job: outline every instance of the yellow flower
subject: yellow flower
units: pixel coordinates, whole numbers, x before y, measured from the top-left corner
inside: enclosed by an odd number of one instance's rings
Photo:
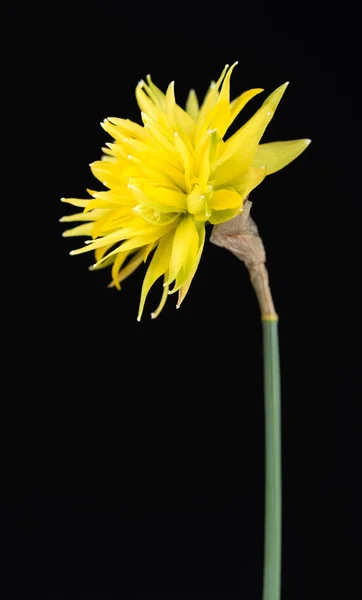
[[[141,111],[143,126],[126,119],[110,117],[101,124],[115,141],[106,144],[102,160],[90,164],[92,173],[109,190],[100,192],[88,190],[92,198],[88,199],[67,198],[62,200],[85,210],[62,218],[63,222],[83,222],[77,226],[64,232],[64,236],[90,236],[83,247],[70,253],[77,254],[95,250],[94,270],[112,264],[112,285],[120,290],[120,283],[153,254],[143,282],[138,317],[140,321],[148,291],[157,279],[163,276],[164,288],[160,304],[152,314],[153,319],[160,313],[169,294],[178,292],[177,309],[186,295],[198,266],[204,245],[206,223],[217,224],[233,218],[243,209],[243,200],[266,176],[282,168],[297,157],[311,143],[308,139],[262,144],[258,144],[275,111],[288,83],[276,89],[249,121],[227,140],[223,139],[229,127],[248,101],[264,90],[258,88],[247,91],[230,102],[230,78],[236,63],[229,68],[227,64],[218,81],[212,82],[201,106],[193,89],[189,92],[185,111],[175,102],[174,81],[169,85],[165,94],[153,84],[150,75],[136,86],[136,98]]]

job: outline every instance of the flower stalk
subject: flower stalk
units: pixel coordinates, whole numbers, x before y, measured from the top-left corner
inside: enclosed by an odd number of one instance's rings
[[[281,413],[280,390],[279,352],[278,337],[278,316],[275,310],[270,288],[267,270],[265,266],[266,256],[264,246],[256,225],[250,216],[251,203],[248,199],[244,205],[244,210],[241,215],[227,222],[214,227],[210,240],[215,244],[229,250],[245,263],[260,306],[263,329],[264,381],[265,417],[265,522],[264,545],[264,573],[263,600],[280,600],[281,576],[282,500],[281,453]]]

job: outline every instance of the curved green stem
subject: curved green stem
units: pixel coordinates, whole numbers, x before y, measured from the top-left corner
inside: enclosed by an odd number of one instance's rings
[[[278,327],[277,317],[270,320],[266,316],[263,320],[264,371],[265,417],[265,518],[264,577],[263,600],[280,600],[281,576],[281,512],[282,508],[281,477],[281,414]]]

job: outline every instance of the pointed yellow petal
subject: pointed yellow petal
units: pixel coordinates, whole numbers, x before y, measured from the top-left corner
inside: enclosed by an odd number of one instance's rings
[[[124,189],[120,190],[121,191],[111,190],[98,192],[93,190],[87,189],[88,193],[96,199],[102,200],[106,202],[114,205],[114,207],[121,206],[135,206],[135,201],[127,186],[127,181],[124,184]]]
[[[213,142],[214,131],[207,132],[207,134],[203,143],[199,145],[194,153],[193,160],[193,168],[192,170],[196,177],[199,184],[203,187],[207,185],[209,179],[211,167],[210,160],[211,146]]]
[[[164,276],[164,281],[163,292],[160,303],[159,304],[156,310],[151,313],[151,318],[154,319],[158,317],[162,310],[167,300],[169,287],[167,283],[166,284],[167,275],[167,271]]]
[[[111,272],[112,280],[115,287],[119,290],[121,289],[120,283],[119,280],[119,272],[128,255],[129,254],[120,252],[116,257],[113,264]]]
[[[214,82],[213,88],[217,91],[218,91],[223,80],[227,71],[229,68],[229,64],[226,64],[224,67],[220,76],[215,85],[215,83]]]
[[[90,236],[92,235],[92,229],[94,225],[93,223],[87,223],[75,227],[71,229],[65,230],[62,234],[63,237],[70,237],[81,236],[85,235]]]
[[[93,221],[98,219],[102,217],[105,213],[105,211],[103,210],[97,209],[99,210],[94,210],[90,212],[84,213],[86,212],[82,212],[64,216],[59,219],[59,222],[68,222]]]
[[[164,231],[163,233],[136,236],[123,242],[119,245],[112,251],[108,254],[104,256],[92,266],[92,269],[98,269],[102,265],[104,261],[108,261],[111,257],[116,255],[120,252],[128,252],[132,250],[139,249],[143,247],[142,254],[141,262],[143,262],[144,248],[147,244],[155,241],[164,235]],[[88,246],[86,249],[82,248],[78,250],[70,252],[71,256],[72,255],[81,253],[89,249]],[[161,227],[159,231],[162,231]]]
[[[185,142],[187,142],[187,139],[192,137],[195,129],[195,123],[192,117],[179,106],[176,102],[174,88],[174,80],[168,87],[166,94],[166,110],[170,125],[174,129],[178,129],[179,133],[185,136]]]
[[[168,181],[169,185],[173,185],[181,191],[185,192],[185,177],[184,172],[167,162],[163,160],[160,156],[155,153],[151,158],[149,163],[145,166],[143,166],[143,171],[148,175],[149,179],[156,181],[160,180],[160,183]]]
[[[144,221],[139,217],[135,217],[135,226],[126,228],[122,227],[118,230],[94,241],[92,241],[84,247],[71,251],[70,255],[77,255],[109,244],[113,245],[120,241],[125,240],[132,242],[132,239],[139,238],[147,238],[151,236],[152,240],[147,240],[147,243],[156,239],[171,228],[173,224],[157,228],[150,225],[145,225]]]
[[[197,229],[193,217],[189,216],[182,219],[176,230],[173,243],[169,269],[168,283],[170,283],[176,278],[188,255],[190,249],[193,245],[195,241],[199,239]]]
[[[205,226],[202,226],[199,231],[199,247],[197,255],[192,269],[187,280],[179,290],[178,298],[178,302],[176,308],[180,308],[181,304],[186,296],[189,289],[191,285],[192,280],[197,270],[201,257],[204,246],[205,240]]]
[[[217,131],[221,139],[224,136],[231,123],[231,115],[229,103],[225,101],[216,103],[218,104],[213,109],[215,113],[211,119],[209,124],[209,128],[217,130]]]
[[[147,260],[150,254],[155,248],[157,244],[157,242],[156,241],[146,245],[143,255],[143,262],[147,262]]]
[[[159,117],[159,110],[157,106],[149,99],[145,93],[142,88],[144,84],[143,80],[137,85],[136,90],[136,99],[140,110],[147,114],[155,122],[157,122]]]
[[[187,211],[187,195],[181,191],[172,188],[168,188],[160,185],[145,182],[144,187],[144,191],[147,196],[151,199],[155,199],[158,203],[162,205],[174,207],[178,211]]]
[[[199,113],[199,104],[198,99],[196,93],[194,89],[191,89],[188,95],[186,103],[186,110],[189,115],[196,121],[198,117]]]
[[[134,122],[128,119],[124,119],[115,117],[108,117],[108,121],[117,126],[118,126],[125,135],[131,135],[136,138],[142,140],[146,140],[146,133],[143,127],[137,123]]]
[[[242,94],[231,103],[231,122],[233,122],[240,112],[251,99],[258,94],[264,91],[262,88],[257,88],[246,91]]]
[[[112,187],[113,185],[118,183],[121,177],[122,169],[118,164],[114,164],[103,161],[94,161],[90,166],[92,172],[95,177],[105,185],[108,187]]]
[[[250,165],[260,140],[267,126],[271,120],[285,90],[288,84],[288,82],[275,90],[266,100],[262,106],[248,122],[225,143],[224,152],[219,162],[219,166],[213,171],[212,176],[221,183],[229,181],[239,172],[246,171]]]
[[[117,277],[118,282],[121,283],[139,267],[142,264],[144,251],[142,249],[137,252],[129,261],[125,267],[120,271]],[[115,287],[115,283],[113,281],[106,287],[110,288]],[[103,263],[97,268],[103,268]],[[126,257],[130,253],[125,253]]]
[[[132,210],[134,204],[130,206],[121,206],[123,205],[112,202],[95,199],[90,201],[86,208],[85,207],[83,215],[89,213],[92,215],[94,212],[94,210],[102,210],[107,209],[113,211],[118,210],[122,208],[125,215]]]
[[[86,207],[91,200],[92,199],[88,199],[68,198],[61,198],[61,202],[68,203],[74,206],[83,208]]]
[[[150,75],[147,75],[146,78],[148,86],[148,92],[150,96],[152,94],[153,101],[163,110],[165,110],[166,103],[165,100],[165,94],[153,83]]]
[[[170,122],[171,126],[171,127],[175,128],[175,109],[176,103],[174,89],[175,82],[173,80],[169,85],[166,92],[166,112]]]
[[[177,150],[174,145],[174,140],[172,135],[172,143],[169,137],[151,120],[147,114],[141,112],[142,119],[146,128],[150,135],[150,142],[157,150],[162,159],[183,170],[183,162]]]
[[[213,192],[208,202],[211,209],[216,210],[223,210],[233,208],[239,208],[242,204],[242,197],[238,193],[231,189],[221,189]]]
[[[259,145],[254,156],[252,164],[253,166],[258,167],[265,166],[267,175],[271,174],[283,168],[295,159],[307,148],[311,141],[310,139],[299,139],[290,141],[278,142],[263,144]]]
[[[94,238],[111,233],[121,228],[120,223],[127,221],[128,225],[128,219],[129,215],[127,214],[129,211],[128,207],[122,207],[118,210],[108,211],[103,211],[103,216],[95,221],[92,231],[92,237]]]
[[[179,197],[177,191],[175,194],[174,190],[166,190],[166,188],[157,188],[149,184],[145,184],[143,189],[135,185],[129,184],[130,189],[139,203],[160,212],[172,213],[176,210],[180,212],[182,211],[186,212],[186,195],[182,194],[184,198]],[[166,204],[166,202],[170,202],[170,204]]]
[[[114,125],[107,119],[104,120],[104,121],[100,123],[101,127],[115,140],[119,143],[120,148],[122,148],[123,144],[127,141],[127,137],[124,132],[121,131],[120,128]],[[126,158],[126,153],[124,154],[125,158]]]
[[[187,255],[176,277],[173,289],[168,294],[172,294],[178,291],[186,282],[189,278],[194,268],[197,257],[200,241],[199,235],[197,230],[197,236],[194,236],[190,243]],[[204,223],[200,226],[204,229]]]
[[[146,222],[156,226],[161,226],[174,221],[180,217],[179,213],[169,212],[161,212],[154,209],[148,206],[141,204],[134,208],[134,211],[143,218]]]
[[[217,101],[218,97],[218,93],[214,86],[208,92],[202,105],[200,108],[200,110],[196,126],[194,137],[194,144],[196,148],[199,145],[203,138],[203,136],[207,130],[209,126],[210,120],[213,114],[212,111]]]
[[[232,72],[236,65],[238,65],[238,61],[236,61],[228,70],[227,72],[220,91],[219,100],[221,102],[225,102],[229,104],[230,100],[230,80]]]
[[[190,191],[191,186],[190,183],[192,175],[192,157],[188,148],[185,143],[176,131],[174,134],[174,139],[175,145],[179,153],[182,160],[184,169],[185,177],[185,182],[187,191]]]
[[[146,298],[149,291],[152,286],[159,277],[165,273],[168,268],[172,249],[174,233],[172,232],[162,238],[159,243],[150,264],[144,279],[142,287],[139,309],[137,320],[140,321],[142,314]]]
[[[112,246],[110,245],[100,248],[96,249],[95,252],[95,258],[96,262],[100,261]],[[93,270],[95,266],[91,266],[90,269]],[[104,262],[101,267],[99,268],[103,268]]]

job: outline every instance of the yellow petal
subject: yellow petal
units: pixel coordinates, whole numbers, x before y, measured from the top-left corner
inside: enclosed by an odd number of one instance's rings
[[[210,197],[208,203],[211,209],[216,210],[223,210],[233,208],[239,208],[242,204],[242,198],[238,193],[231,189],[221,189],[213,192]]]
[[[145,182],[143,189],[145,194],[152,200],[154,199],[158,204],[172,207],[178,211],[187,211],[187,195],[181,191],[171,188],[169,188],[155,184]]]
[[[124,189],[118,191],[114,190],[102,191],[101,192],[88,189],[87,190],[90,195],[97,199],[99,199],[111,204],[125,206],[134,206],[135,202],[132,195],[129,191],[127,185],[127,181],[124,184]]]
[[[185,182],[187,191],[190,191],[190,187],[191,187],[190,183],[192,175],[192,157],[188,148],[185,143],[176,131],[174,134],[174,139],[175,145],[180,155],[183,164],[185,176]]]
[[[136,208],[132,209],[143,218],[147,222],[153,225],[157,226],[161,226],[176,220],[180,216],[178,212],[166,212],[168,213],[158,211],[148,206],[139,204]]]
[[[225,210],[213,210],[211,215],[209,219],[209,222],[214,225],[227,221],[233,218],[238,214],[240,213],[240,209],[227,209]]]
[[[92,172],[95,177],[105,185],[108,187],[112,187],[113,185],[118,183],[121,177],[123,168],[115,164],[110,163],[102,161],[94,161],[90,166]]]
[[[152,121],[147,114],[141,112],[142,119],[146,128],[150,135],[150,142],[157,150],[161,158],[166,161],[183,170],[183,162],[177,150],[174,145],[174,140],[172,135],[172,144],[169,137]]]
[[[107,211],[103,211],[103,216],[99,219],[96,220],[93,226],[92,235],[93,238],[104,235],[108,232],[108,233],[112,232],[121,227],[120,223],[127,222],[126,224],[128,225],[129,216],[129,207],[123,207],[119,210]]]
[[[246,174],[238,178],[234,185],[235,189],[241,197],[244,200],[248,194],[260,184],[264,179],[266,175],[266,170],[264,166],[259,168],[255,168],[251,167]]]
[[[158,107],[149,99],[145,93],[142,88],[145,82],[141,81],[136,88],[136,99],[139,106],[140,110],[148,115],[155,122],[157,122],[160,114]]]
[[[218,93],[214,86],[208,92],[202,105],[200,108],[200,110],[196,126],[194,137],[194,143],[196,148],[202,139],[209,126],[210,120],[212,117],[213,113],[211,112],[216,104],[218,97]]]
[[[129,254],[125,253],[120,252],[116,257],[113,264],[111,272],[112,280],[114,284],[114,285],[119,291],[121,288],[119,280],[119,272],[128,255]]]
[[[61,198],[61,202],[66,203],[68,203],[74,206],[83,208],[86,207],[91,200],[92,199],[87,199],[69,198]]]
[[[193,278],[197,270],[201,257],[205,241],[205,226],[202,226],[199,231],[199,247],[197,255],[192,269],[187,280],[179,290],[178,298],[178,302],[176,308],[180,308],[181,304],[186,296],[191,284]]]
[[[84,213],[86,212],[82,212],[64,216],[59,219],[59,222],[68,222],[93,221],[98,219],[102,217],[105,213],[105,211],[103,210],[97,209],[99,210],[94,210],[90,212]]]
[[[172,232],[162,238],[159,243],[148,269],[143,282],[137,320],[140,321],[142,314],[146,298],[149,291],[152,286],[159,277],[165,273],[169,265],[173,242],[174,233]]]
[[[106,268],[110,266],[114,263],[116,256],[117,255],[108,255],[107,257],[102,260],[102,262],[97,263],[90,266],[89,269],[90,271],[101,270]]]
[[[164,281],[163,292],[160,303],[159,304],[156,310],[151,313],[151,318],[154,319],[158,317],[164,306],[167,300],[169,287],[167,283],[166,284],[167,275],[167,271],[164,276]]]
[[[122,204],[118,204],[113,202],[105,201],[97,199],[92,199],[89,203],[84,210],[84,214],[88,213],[93,214],[94,210],[105,209],[111,210],[113,211],[122,208],[125,214],[131,211],[135,203],[130,206],[122,206]]]
[[[227,102],[229,105],[230,99],[230,80],[232,72],[236,65],[238,65],[238,61],[236,61],[228,70],[227,72],[220,91],[219,101],[222,102]]]
[[[188,212],[192,214],[199,213],[203,208],[206,201],[205,196],[201,190],[200,185],[195,185],[192,191],[188,196],[187,201]]]
[[[94,225],[94,223],[87,223],[75,227],[71,229],[65,230],[62,234],[63,237],[70,237],[81,236],[85,235],[90,236],[92,235],[92,229]]]
[[[184,192],[186,191],[184,172],[162,159],[155,153],[151,158],[149,163],[142,170],[148,175],[149,179],[156,181],[160,180],[160,184],[163,181],[169,181],[168,185],[172,185]]]
[[[196,93],[194,89],[191,89],[188,95],[186,103],[186,110],[189,115],[196,121],[198,117],[199,113],[199,104],[198,99]]]
[[[268,143],[259,145],[254,156],[252,164],[253,166],[258,167],[265,166],[267,175],[271,174],[283,168],[295,159],[307,148],[311,141],[309,138],[289,141]]]
[[[173,289],[168,294],[172,294],[178,291],[185,283],[189,278],[193,270],[197,256],[200,243],[199,235],[194,236],[190,243],[187,255],[176,277]],[[201,225],[202,229],[204,229],[204,224]]]
[[[169,85],[166,92],[166,112],[170,122],[172,128],[175,128],[175,109],[176,103],[174,90],[174,86],[175,82],[173,80]]]
[[[219,162],[219,164],[213,172],[211,177],[222,182],[228,181],[239,172],[246,171],[250,165],[260,140],[267,126],[271,120],[285,90],[288,84],[288,82],[275,90],[266,100],[262,106],[246,124],[228,140],[225,143],[224,152]]]
[[[108,251],[111,247],[111,245],[110,245],[100,248],[96,249],[95,252],[95,258],[96,262],[100,261]],[[93,270],[94,266],[91,266],[90,269]],[[103,267],[104,262],[101,267],[99,268],[103,268]]]
[[[124,132],[122,132],[119,128],[114,125],[107,119],[104,120],[104,121],[100,123],[101,127],[115,140],[119,143],[121,149],[123,145],[127,139],[127,137]],[[125,157],[126,159],[126,155],[125,153]]]
[[[147,262],[147,260],[150,254],[155,248],[157,244],[157,242],[156,241],[146,245],[146,246],[144,250],[143,257],[143,262]]]
[[[214,114],[211,119],[208,127],[212,129],[216,129],[221,139],[224,136],[231,123],[231,115],[229,103],[225,101],[222,102],[218,102],[214,109]]]
[[[108,121],[117,126],[121,129],[123,133],[127,135],[131,135],[141,140],[146,140],[146,133],[143,127],[137,123],[134,122],[128,119],[124,119],[115,117],[108,117]]]
[[[167,190],[164,188],[157,188],[149,184],[145,184],[143,189],[140,187],[135,185],[129,184],[130,189],[139,203],[160,212],[171,213],[175,212],[175,208],[178,212],[186,211],[186,195],[183,194],[184,198],[179,197],[177,191],[176,194],[172,195],[173,190]],[[166,204],[166,202],[170,202],[170,204]],[[165,193],[168,191],[169,194]]]
[[[153,239],[151,241],[161,235],[165,228],[162,227],[158,228],[149,225],[142,227],[135,227],[121,228],[110,234],[91,242],[84,247],[71,251],[70,255],[77,255],[109,244],[113,245],[120,241],[125,240],[132,241],[135,237],[136,233],[138,238],[151,236]],[[139,221],[144,225],[144,221],[139,217]]]
[[[148,92],[150,96],[152,95],[153,101],[163,110],[165,110],[166,103],[165,100],[165,94],[153,83],[150,75],[146,76],[148,87]]]
[[[195,222],[192,216],[188,216],[182,219],[176,230],[173,242],[169,268],[168,283],[170,283],[176,278],[186,259],[191,248],[195,242],[195,239],[198,243],[199,238]]]
[[[135,253],[133,257],[129,261],[125,267],[120,271],[117,277],[118,282],[121,283],[138,268],[138,266],[142,265],[144,252],[143,249]],[[113,281],[107,286],[110,288],[115,287],[115,283]],[[103,263],[97,268],[103,268]],[[125,253],[126,257],[130,253]]]
[[[231,103],[230,109],[231,111],[231,122],[233,122],[240,112],[251,99],[258,94],[264,91],[262,88],[256,88],[247,91],[243,93]]]
[[[226,64],[224,67],[220,76],[215,85],[215,83],[211,86],[217,91],[218,91],[227,71],[229,68],[229,64]]]

